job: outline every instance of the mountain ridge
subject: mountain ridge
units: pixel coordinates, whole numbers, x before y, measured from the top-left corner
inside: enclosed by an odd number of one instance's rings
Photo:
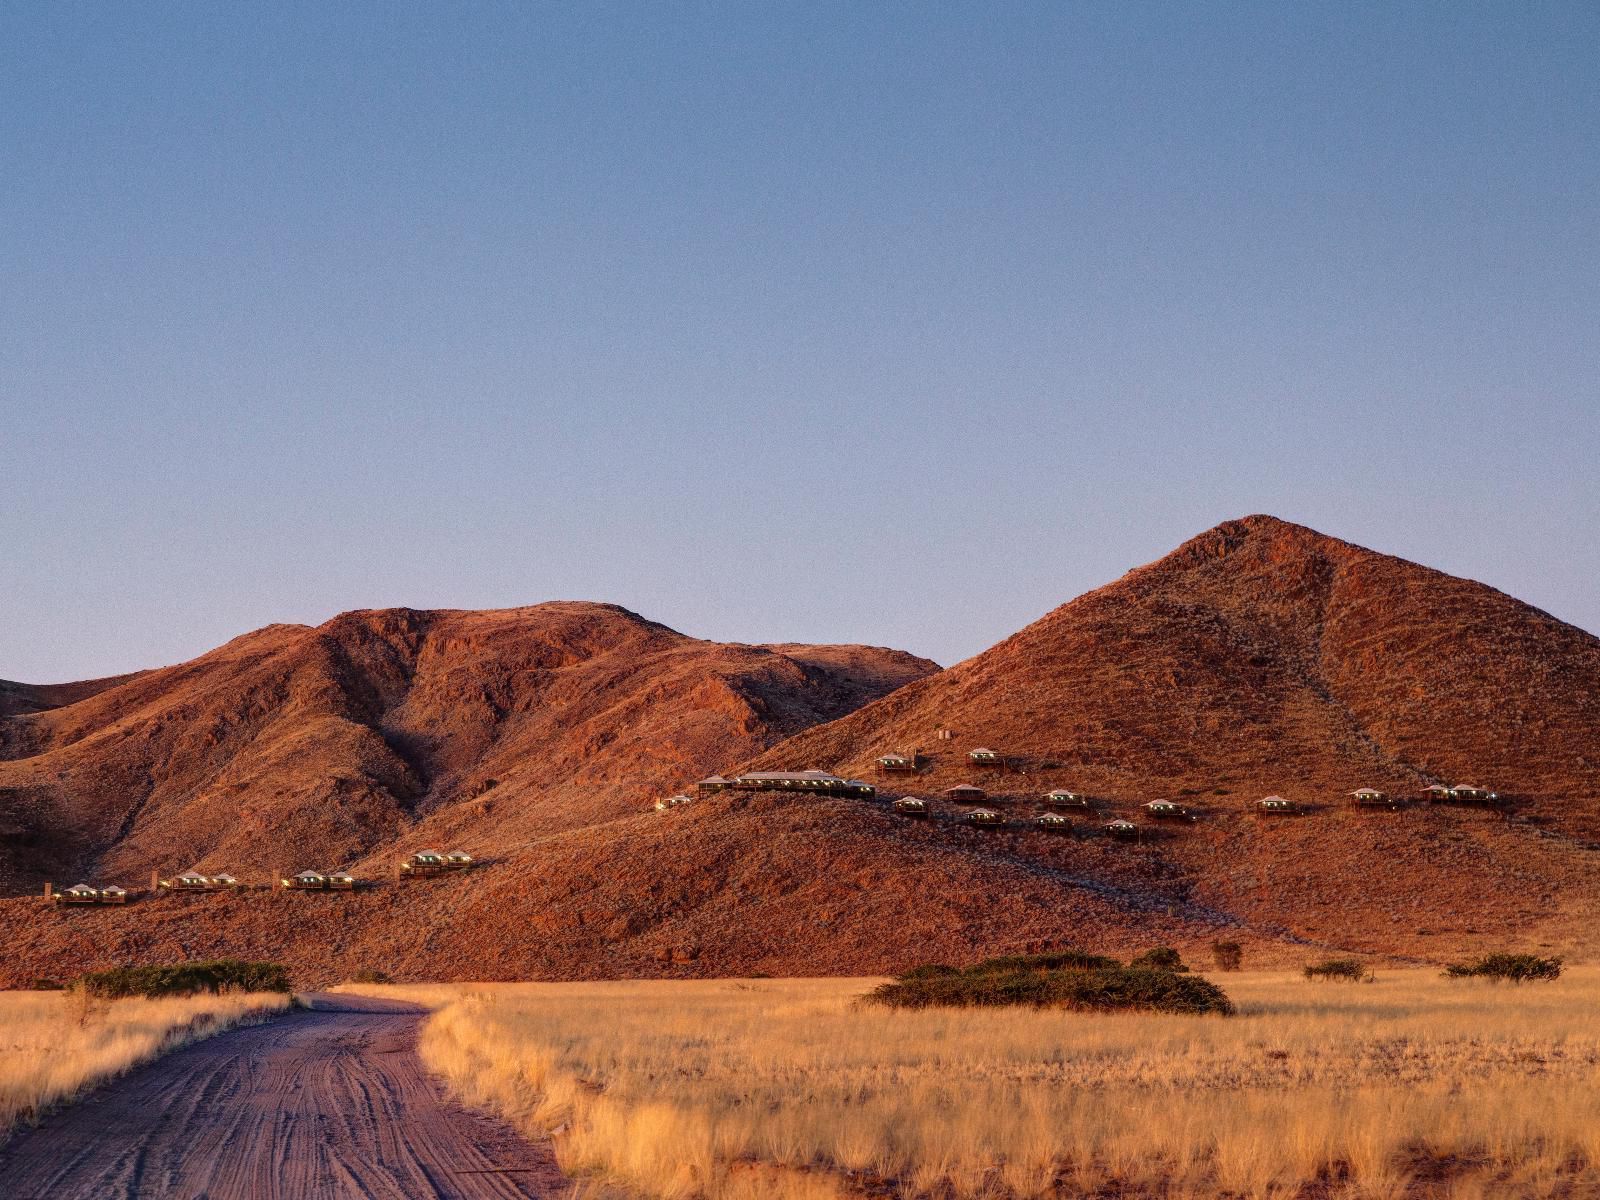
[[[170,869],[268,867],[249,843],[288,828],[310,858],[352,861],[407,830],[413,821],[488,791],[484,781],[516,773],[519,736],[545,757],[561,756],[568,776],[607,776],[573,804],[579,822],[652,795],[660,777],[692,776],[709,759],[767,743],[818,719],[830,717],[934,666],[902,652],[852,647],[739,647],[690,638],[618,606],[575,601],[501,610],[353,610],[313,628],[279,624],[239,636],[187,663],[135,673],[68,704],[7,716],[0,769],[0,801],[35,809],[38,830],[65,830],[61,852],[40,870],[92,869],[142,878],[141,860]],[[633,750],[638,787],[619,782],[618,737],[654,732]],[[196,851],[174,865],[174,849],[188,844]],[[217,838],[232,823],[246,836]]]
[[[132,765],[160,776],[170,762],[227,759],[248,730],[251,755],[186,794],[197,823],[173,817],[176,780],[161,778],[99,861],[137,882],[151,861],[237,870],[243,849],[277,841],[308,848],[291,862],[263,850],[257,867],[348,865],[382,886],[340,898],[257,893],[133,904],[123,911],[51,912],[24,895],[0,902],[14,973],[60,974],[129,957],[241,954],[282,959],[319,982],[370,968],[413,979],[867,973],[1071,943],[1123,954],[1165,943],[1202,955],[1212,938],[1243,941],[1255,963],[1294,962],[1311,948],[1422,961],[1510,946],[1590,957],[1600,942],[1600,640],[1495,590],[1260,514],[1220,524],[950,668],[870,647],[745,646],[697,641],[614,607],[559,602],[536,633],[499,611],[362,610],[310,630],[234,640],[220,662],[140,674],[63,709],[12,718],[51,735],[48,782],[62,797],[128,770],[119,747],[152,744]],[[743,768],[828,769],[878,781],[876,801],[723,792],[661,813],[650,802],[707,774]],[[1508,803],[1483,809],[1412,803],[1394,812],[1353,809],[1347,792],[1373,785],[1414,801],[1431,780],[1497,787]],[[395,855],[425,845],[467,848],[484,866],[452,880],[394,882]],[[1031,827],[1043,791],[1064,786],[1096,797],[1068,837]],[[944,788],[980,782],[1008,823],[999,832],[966,827]],[[41,765],[0,761],[0,821],[15,813],[16,777]],[[1195,809],[1195,822],[1152,823],[1143,804],[1168,797]],[[1271,792],[1299,801],[1307,816],[1261,817],[1254,801]],[[899,818],[886,801],[912,793],[930,800],[930,821]],[[179,863],[194,828],[242,831]],[[877,774],[878,754],[918,752],[916,775]],[[1140,839],[1121,843],[1097,831],[1112,816],[1135,821]],[[1010,766],[978,768],[966,756],[974,746],[993,747]],[[159,695],[175,679],[194,703],[164,709]],[[140,702],[119,721],[99,720],[130,697]]]

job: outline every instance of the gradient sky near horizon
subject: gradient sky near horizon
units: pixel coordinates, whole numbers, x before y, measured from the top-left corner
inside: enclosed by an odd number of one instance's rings
[[[694,635],[727,640],[866,641],[956,661],[1221,520],[1262,510],[1493,585],[1592,631],[1600,630],[1600,13],[1593,3],[984,3],[929,4],[7,3],[0,26],[0,678],[53,682],[179,661],[270,621],[318,622],[348,607],[500,607],[562,597],[615,601]]]

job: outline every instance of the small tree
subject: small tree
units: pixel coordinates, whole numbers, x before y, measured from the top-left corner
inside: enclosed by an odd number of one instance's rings
[[[1129,965],[1133,967],[1143,967],[1176,972],[1185,972],[1189,969],[1182,961],[1178,951],[1170,947],[1157,947],[1135,957]]]
[[[1228,972],[1241,970],[1243,959],[1243,948],[1240,943],[1233,941],[1218,941],[1213,943],[1211,948],[1214,961],[1219,970]]]

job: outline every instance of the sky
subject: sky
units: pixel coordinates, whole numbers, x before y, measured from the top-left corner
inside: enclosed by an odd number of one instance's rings
[[[52,683],[181,661],[255,627],[368,607],[504,607],[560,598],[614,601],[696,636],[735,641],[861,641],[957,661],[1222,520],[1262,511],[1493,585],[1590,631],[1600,630],[1600,13],[1592,2],[855,4],[13,3],[0,7],[0,678]]]

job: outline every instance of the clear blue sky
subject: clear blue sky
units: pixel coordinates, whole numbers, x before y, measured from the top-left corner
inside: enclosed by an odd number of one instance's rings
[[[559,597],[613,600],[700,637],[866,641],[955,661],[1220,520],[1262,510],[1493,584],[1593,631],[1600,626],[1600,15],[1594,3],[1073,4],[128,4],[10,3],[0,10],[0,677],[49,682],[177,661],[269,621],[317,622],[352,606],[506,606]]]

